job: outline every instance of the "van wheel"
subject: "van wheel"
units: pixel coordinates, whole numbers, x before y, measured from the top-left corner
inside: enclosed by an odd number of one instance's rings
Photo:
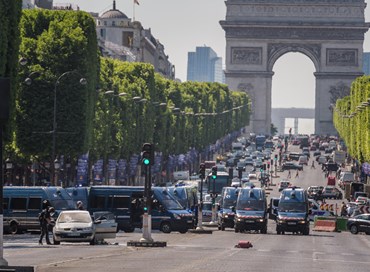
[[[182,234],[184,234],[189,230],[186,229],[182,229],[178,231]]]
[[[267,234],[267,226],[265,226],[261,229],[260,233],[261,231],[261,234]]]
[[[90,242],[89,244],[91,245],[95,245],[96,243],[96,241],[94,237]]]
[[[171,233],[172,229],[170,223],[166,222],[163,222],[161,225],[160,230],[164,233]]]
[[[12,222],[10,225],[9,230],[12,235],[17,234],[18,232],[18,224],[16,222]]]
[[[311,229],[307,228],[301,233],[304,235],[309,235],[310,230]]]

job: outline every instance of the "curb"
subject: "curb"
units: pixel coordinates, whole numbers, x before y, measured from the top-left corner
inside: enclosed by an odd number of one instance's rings
[[[140,247],[165,247],[167,246],[167,242],[161,241],[151,242],[133,241],[128,241],[127,244],[127,246]]]

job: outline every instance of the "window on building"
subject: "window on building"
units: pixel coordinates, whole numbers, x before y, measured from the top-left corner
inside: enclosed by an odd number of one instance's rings
[[[125,31],[123,31],[122,34],[122,45],[128,47],[132,47],[133,45],[133,32]]]
[[[105,38],[105,29],[100,29],[100,36],[103,38]]]
[[[104,26],[107,26],[107,21],[104,21]]]
[[[115,21],[112,21],[112,26],[115,26]]]

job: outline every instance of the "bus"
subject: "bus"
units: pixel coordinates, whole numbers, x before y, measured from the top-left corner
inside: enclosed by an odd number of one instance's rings
[[[226,172],[219,172],[218,170],[217,174],[216,179],[213,179],[211,173],[208,175],[206,179],[207,193],[212,194],[217,194],[217,195],[221,194],[223,188],[226,187],[230,187],[231,185],[231,181],[228,173]]]

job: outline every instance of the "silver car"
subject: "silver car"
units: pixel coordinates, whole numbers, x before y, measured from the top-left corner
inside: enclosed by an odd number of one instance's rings
[[[62,211],[59,215],[55,223],[53,230],[53,243],[57,245],[61,242],[88,242],[92,245],[96,243],[97,239],[101,240],[105,238],[112,238],[112,234],[115,234],[117,229],[117,223],[113,222],[109,218],[101,216],[93,221],[88,211],[80,210],[69,210],[67,211]]]

